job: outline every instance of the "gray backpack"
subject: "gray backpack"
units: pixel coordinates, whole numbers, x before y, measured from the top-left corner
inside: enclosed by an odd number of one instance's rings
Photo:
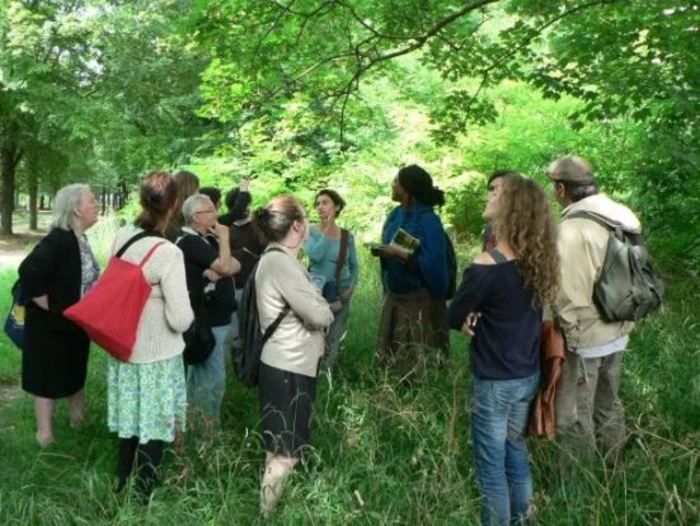
[[[653,268],[647,251],[644,245],[641,234],[633,233],[625,230],[622,225],[597,214],[582,211],[569,214],[566,218],[584,218],[594,221],[609,230],[610,234],[603,265],[600,275],[594,286],[593,299],[603,319],[608,322],[637,321],[658,309],[661,304],[664,290],[663,284]]]

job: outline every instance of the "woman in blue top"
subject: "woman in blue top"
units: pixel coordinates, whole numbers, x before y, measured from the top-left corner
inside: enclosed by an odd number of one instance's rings
[[[525,523],[533,493],[533,485],[525,438],[530,406],[538,389],[540,377],[539,348],[543,305],[553,301],[559,284],[559,268],[556,241],[556,231],[548,199],[540,184],[516,174],[501,177],[501,184],[492,187],[483,216],[495,228],[496,248],[479,255],[465,272],[462,282],[449,308],[449,327],[473,334],[470,348],[471,366],[473,376],[470,409],[472,453],[476,476],[482,497],[481,521],[485,525],[504,525]]]
[[[384,224],[382,235],[382,245],[373,248],[372,253],[380,258],[385,296],[381,315],[378,354],[380,361],[393,365],[398,361],[407,363],[409,368],[414,368],[416,363],[414,352],[425,346],[440,349],[447,349],[449,341],[446,314],[446,299],[448,291],[448,276],[447,239],[440,219],[432,209],[436,206],[442,206],[445,201],[444,192],[433,185],[432,177],[419,166],[411,165],[400,169],[392,185],[392,199],[400,204],[392,210]],[[413,250],[405,250],[398,247],[401,242],[396,238],[397,234],[414,246]]]
[[[334,320],[329,329],[327,337],[327,350],[322,365],[331,369],[337,360],[341,340],[344,334],[349,312],[351,298],[359,277],[359,269],[354,237],[336,224],[336,220],[345,206],[345,202],[337,192],[326,188],[317,194],[315,203],[321,224],[310,226],[309,237],[303,248],[308,255],[310,262],[309,271],[312,276],[322,276],[325,286],[325,297],[329,302],[334,314]],[[336,277],[338,261],[342,255],[342,259],[337,284]],[[346,245],[341,253],[344,238]]]

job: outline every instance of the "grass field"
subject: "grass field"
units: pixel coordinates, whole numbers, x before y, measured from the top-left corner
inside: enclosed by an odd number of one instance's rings
[[[362,285],[353,303],[348,335],[337,370],[320,378],[313,432],[313,448],[291,480],[273,524],[476,524],[479,505],[472,467],[465,406],[469,382],[466,340],[455,334],[450,362],[446,365],[426,358],[425,369],[410,387],[378,366],[373,356],[381,297],[376,268],[365,254]],[[140,506],[127,495],[113,494],[116,440],[106,429],[105,362],[104,352],[96,348],[91,353],[87,391],[89,415],[83,429],[70,429],[65,404],[60,404],[56,418],[56,444],[42,451],[35,445],[32,401],[17,388],[20,372],[20,355],[1,335],[0,346],[0,524],[64,525],[69,524],[261,524],[257,511],[259,483],[264,455],[258,436],[258,412],[256,395],[231,379],[224,403],[222,431],[210,439],[189,435],[185,455],[166,455],[162,484],[148,507]],[[611,473],[598,463],[579,465],[575,475],[562,480],[556,468],[557,443],[531,441],[541,525],[700,524],[700,315],[700,293],[692,279],[673,282],[663,311],[635,330],[625,364],[622,392],[626,405],[629,431],[623,467]],[[0,272],[0,313],[7,312],[14,271]]]

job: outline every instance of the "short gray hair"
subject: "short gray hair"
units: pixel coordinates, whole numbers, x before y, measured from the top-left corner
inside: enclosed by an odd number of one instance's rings
[[[210,197],[204,194],[199,193],[195,193],[187,198],[184,202],[182,206],[182,213],[184,217],[185,224],[188,225],[190,224],[197,210],[202,203],[207,202],[211,202]]]
[[[74,211],[79,206],[83,192],[90,189],[89,185],[81,183],[77,183],[68,185],[60,189],[55,196],[53,201],[52,212],[53,217],[51,225],[52,228],[60,228],[67,231],[72,229],[74,225]]]

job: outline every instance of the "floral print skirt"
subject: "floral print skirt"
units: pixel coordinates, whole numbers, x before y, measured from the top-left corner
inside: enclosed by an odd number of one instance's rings
[[[125,363],[110,357],[108,368],[108,428],[122,438],[138,437],[141,444],[151,440],[174,441],[176,430],[185,431],[186,415],[186,387],[182,356],[178,355],[172,358],[151,363]]]

